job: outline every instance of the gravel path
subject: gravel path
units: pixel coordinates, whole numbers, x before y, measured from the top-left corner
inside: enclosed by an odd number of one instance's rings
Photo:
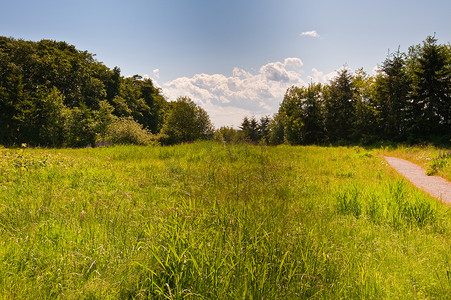
[[[397,158],[384,156],[387,162],[397,171],[404,176],[416,186],[421,189],[425,191],[434,197],[448,204],[451,204],[451,182],[437,176],[427,176],[424,169],[415,164],[405,160]]]

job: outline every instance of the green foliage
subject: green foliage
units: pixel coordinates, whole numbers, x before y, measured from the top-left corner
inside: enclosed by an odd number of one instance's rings
[[[239,131],[233,128],[224,126],[217,129],[215,131],[213,137],[214,140],[223,144],[232,144],[248,142],[242,131]]]
[[[135,76],[126,78],[120,82],[119,93],[112,99],[112,104],[115,109],[115,114],[120,117],[133,117],[138,122],[153,133],[159,133],[163,125],[164,111],[166,107],[166,102],[161,94],[161,90],[155,87],[150,79],[144,79],[140,76],[136,75]]]
[[[341,141],[348,140],[352,141],[355,137],[353,135],[354,129],[354,125],[356,121],[356,114],[357,92],[353,82],[353,77],[350,71],[344,67],[338,73],[337,77],[332,80],[325,90],[325,119],[326,129],[328,136],[331,141]]]
[[[288,142],[292,144],[302,144],[303,140],[303,130],[304,125],[303,118],[304,117],[302,104],[304,88],[292,87],[288,89],[280,106],[278,114],[283,123],[285,137]]]
[[[269,126],[269,132],[268,141],[269,145],[279,145],[283,143],[284,143],[285,129],[281,120],[281,116],[279,114],[275,114],[273,118],[271,120]]]
[[[84,105],[79,106],[65,111],[66,128],[67,132],[67,138],[66,140],[67,146],[76,147],[84,147],[88,145],[95,145],[97,132],[96,131],[97,124],[93,113],[89,108]]]
[[[288,89],[280,106],[278,115],[284,127],[284,131],[285,139],[291,144],[306,144],[319,143],[324,140],[324,104],[321,97],[322,89],[321,84],[311,84],[307,87],[301,88],[294,86]]]
[[[49,94],[40,99],[42,102],[37,104],[39,110],[36,112],[38,119],[37,125],[42,127],[39,130],[39,142],[45,145],[58,146],[63,145],[65,136],[64,137],[65,130],[64,126],[67,108],[64,104],[64,97],[55,86]]]
[[[449,144],[451,136],[451,101],[450,97],[451,51],[450,45],[439,45],[434,37],[427,37],[422,44],[411,47],[407,54],[399,52],[389,54],[381,66],[377,75],[369,76],[361,69],[354,72],[345,67],[338,71],[337,76],[324,86],[312,83],[307,87],[290,87],[286,92],[278,111],[277,118],[273,123],[272,130],[278,130],[269,134],[275,140],[270,144],[278,144],[283,140],[291,144],[319,144],[330,142],[337,144],[359,143],[364,144],[373,144],[380,141],[407,142],[411,143],[430,142],[441,144]]]
[[[272,131],[271,126],[271,118],[268,116],[262,116],[259,121],[254,116],[250,118],[246,116],[243,120],[240,126],[240,130],[237,132],[238,136],[236,142],[245,142],[255,144],[259,144],[268,145],[270,141],[271,131]]]
[[[443,153],[439,152],[438,156],[433,159],[432,160],[429,164],[428,169],[427,167],[426,174],[429,175],[434,175],[438,173],[438,171],[446,167],[451,165],[450,163],[451,161],[451,151],[446,151],[448,152],[443,151]]]
[[[152,137],[151,133],[147,130],[143,128],[143,126],[130,117],[126,118],[122,117],[111,122],[106,128],[105,133],[105,137],[103,141],[108,142],[114,144],[126,144],[147,145],[151,143]]]
[[[407,190],[405,181],[399,180],[387,183],[382,189],[383,190],[378,192],[371,190],[364,192],[358,186],[352,185],[343,188],[336,196],[336,207],[338,212],[345,215],[351,215],[356,218],[365,217],[375,224],[380,225],[385,224],[391,226],[398,231],[402,228],[423,227],[428,225],[440,227],[438,216],[439,209],[437,205],[418,194],[411,196],[407,196]]]
[[[412,69],[413,106],[414,117],[413,122],[413,129],[417,135],[423,136],[427,136],[439,134],[445,134],[451,132],[451,84],[449,79],[451,76],[451,68],[450,45],[437,45],[437,38],[428,36],[421,46],[413,47],[409,48],[409,53],[410,59],[414,61],[411,63]]]
[[[97,138],[101,140],[105,138],[106,129],[116,117],[131,117],[152,133],[159,133],[162,127],[166,104],[160,89],[156,88],[150,79],[143,79],[138,75],[128,78],[121,77],[119,68],[110,69],[95,60],[93,55],[85,51],[80,51],[68,43],[45,40],[37,42],[31,42],[4,37],[0,37],[0,126],[5,129],[0,132],[0,143],[8,146],[25,142],[31,145],[50,146],[74,146],[79,147],[94,143]]]
[[[104,142],[106,139],[108,132],[109,128],[111,127],[113,122],[117,121],[117,117],[113,115],[114,107],[106,101],[101,101],[99,104],[99,108],[95,113],[96,127],[97,137],[97,141],[100,142]]]
[[[213,128],[208,115],[205,110],[198,106],[188,97],[179,97],[176,101],[171,103],[161,132],[167,137],[161,141],[166,144],[174,144],[186,142],[192,142],[199,139],[210,139],[213,135]]]
[[[262,116],[260,119],[258,126],[259,139],[263,144],[268,145],[269,143],[270,132],[271,128],[270,129],[271,118],[268,116]]]
[[[121,76],[119,68],[110,69],[94,59],[94,55],[66,43],[46,40],[30,42],[0,36],[0,144],[17,145],[24,143],[34,146],[70,146],[81,147],[106,139],[107,129],[118,118],[131,118],[166,144],[171,144],[211,138],[213,134],[213,127],[206,112],[186,97],[172,103],[167,103],[160,89],[155,87],[151,79],[144,79],[138,75],[126,78]],[[287,90],[277,114],[270,118],[266,116],[258,120],[254,117],[244,119],[235,140],[245,139],[248,143],[277,145],[286,142],[292,144],[356,143],[371,144],[381,141],[406,142],[410,143],[431,142],[438,144],[449,144],[451,139],[451,87],[449,79],[451,75],[451,45],[438,44],[436,37],[427,37],[422,44],[410,47],[407,54],[398,52],[388,55],[376,76],[369,76],[361,69],[354,72],[345,67],[326,85],[312,83],[306,87],[292,87]],[[225,130],[217,134],[217,140],[225,141],[229,138]]]
[[[413,117],[409,111],[409,94],[411,91],[411,79],[408,73],[406,62],[406,54],[398,52],[389,55],[383,63],[381,68],[381,72],[377,75],[374,84],[374,90],[373,94],[374,105],[376,112],[378,125],[382,132],[382,136],[387,139],[398,141],[405,138],[411,118]]]

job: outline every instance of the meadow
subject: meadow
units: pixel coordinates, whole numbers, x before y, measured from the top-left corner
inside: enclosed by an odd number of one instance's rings
[[[411,154],[405,149],[365,149],[357,147],[278,146],[222,145],[211,141],[168,147],[144,146],[122,146],[76,149],[0,149],[0,295],[6,299],[64,298],[103,299],[150,298],[167,299],[340,299],[450,298],[451,290],[451,208],[416,189],[388,166],[380,155],[384,154],[420,156],[421,148]],[[437,149],[428,149],[425,165],[436,155]],[[436,171],[447,174],[446,166]]]
[[[419,147],[399,145],[396,147],[384,147],[380,152],[390,156],[394,156],[408,160],[419,165],[426,170],[427,175],[435,175],[443,177],[450,181],[451,181],[451,150],[439,148],[429,145]]]

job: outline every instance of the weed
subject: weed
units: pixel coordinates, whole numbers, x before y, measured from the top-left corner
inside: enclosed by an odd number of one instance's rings
[[[436,157],[430,162],[428,167],[426,171],[426,174],[430,176],[438,173],[438,171],[449,165],[451,160],[451,151],[444,152],[439,151],[438,156]]]
[[[354,185],[349,187],[345,187],[343,191],[342,191],[336,196],[337,200],[337,209],[339,213],[346,214],[350,214],[357,218],[362,214],[362,204],[359,198],[359,190]]]

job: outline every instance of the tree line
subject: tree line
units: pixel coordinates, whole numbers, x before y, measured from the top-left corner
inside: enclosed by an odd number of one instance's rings
[[[229,128],[221,128],[216,135],[217,139],[225,141],[242,140],[254,143],[274,144],[287,143],[295,145],[306,144],[356,144],[373,144],[383,141],[400,143],[416,143],[429,142],[441,144],[450,144],[451,134],[451,46],[447,44],[439,44],[434,36],[429,36],[421,44],[409,47],[407,54],[399,51],[389,54],[380,66],[376,75],[370,76],[361,69],[354,72],[345,67],[338,71],[337,76],[327,84],[312,83],[304,87],[291,86],[286,92],[277,113],[270,120],[266,117],[258,121],[253,117],[244,119],[238,131],[234,132]]]
[[[224,127],[214,130],[207,113],[187,97],[181,97],[172,102],[166,101],[160,88],[155,87],[152,80],[137,75],[130,77],[121,76],[119,67],[111,69],[96,60],[93,54],[79,50],[65,42],[45,40],[34,42],[0,37],[0,145],[17,145],[25,143],[35,146],[68,147],[83,147],[87,145],[131,143],[148,144],[154,141],[163,144],[172,144],[212,138],[222,142],[243,142],[271,145],[286,143],[294,145],[309,144],[370,144],[382,141],[412,143],[428,142],[449,144],[451,136],[451,45],[439,44],[434,36],[429,36],[420,44],[409,47],[407,53],[397,51],[388,55],[376,75],[371,76],[361,69],[354,72],[344,66],[328,84],[312,83],[302,87],[293,86],[287,89],[277,113],[272,116],[263,116],[258,120],[254,117],[245,117],[239,129]]]
[[[131,77],[122,77],[118,67],[110,69],[95,59],[93,54],[78,50],[72,45],[62,42],[43,40],[36,42],[0,37],[0,145],[15,145],[26,143],[33,146],[72,147],[110,143],[126,143],[147,144],[153,141],[169,144],[190,141],[200,138],[210,138],[213,133],[213,128],[206,112],[187,97],[182,97],[173,102],[166,101],[160,89],[154,86],[153,82],[138,75]],[[184,124],[180,124],[179,119],[191,120]]]

